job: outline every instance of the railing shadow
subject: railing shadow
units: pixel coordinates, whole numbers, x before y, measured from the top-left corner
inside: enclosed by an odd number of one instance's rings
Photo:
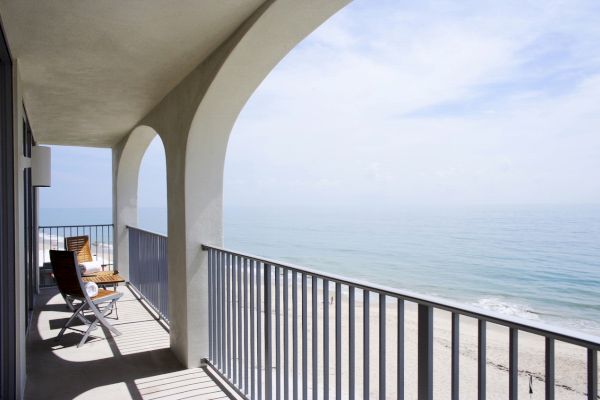
[[[69,311],[59,303],[56,289],[46,289],[39,297],[27,341],[27,371],[28,379],[24,399],[52,399],[97,398],[166,399],[178,396],[205,394],[212,398],[217,398],[222,390],[202,369],[185,370],[170,350],[168,334],[136,300],[123,302],[119,311],[122,320],[112,321],[124,334],[115,338],[104,328],[94,331],[93,338],[80,348],[76,347],[81,339],[80,327],[75,326],[67,331],[60,341],[56,341],[55,337]]]

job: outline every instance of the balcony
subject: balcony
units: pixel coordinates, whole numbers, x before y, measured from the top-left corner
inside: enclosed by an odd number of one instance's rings
[[[232,129],[249,98],[285,55],[322,24],[351,1],[347,0],[280,0],[145,2],[37,2],[30,1],[0,1],[0,98],[0,196],[0,398],[104,398],[167,399],[236,397],[254,399],[467,399],[598,399],[598,354],[600,338],[500,315],[468,306],[225,249],[223,245],[224,166]],[[315,124],[315,139],[307,147],[323,159],[342,151],[338,144],[352,139],[353,131],[375,132],[381,111],[393,116],[387,136],[396,138],[398,117],[409,117],[407,129],[424,114],[441,112],[441,119],[424,125],[424,131],[447,124],[444,108],[468,111],[447,94],[448,85],[483,114],[493,96],[470,96],[472,88],[507,88],[505,80],[482,82],[479,77],[496,76],[510,64],[524,67],[518,82],[546,86],[521,56],[536,53],[543,66],[554,52],[536,51],[528,44],[573,43],[575,39],[554,40],[554,30],[570,13],[558,13],[550,34],[514,50],[515,64],[488,55],[486,41],[456,52],[454,47],[479,34],[469,26],[464,36],[447,35],[434,18],[431,40],[446,39],[430,58],[428,42],[414,46],[414,59],[431,60],[439,73],[429,78],[427,65],[415,64],[395,88],[391,83],[397,67],[373,68],[370,58],[347,58],[361,67],[357,78],[338,86],[343,89],[329,97],[321,115],[285,110]],[[76,329],[59,342],[53,340],[68,313],[53,286],[46,250],[61,247],[65,237],[83,234],[89,236],[95,256],[110,269],[118,269],[127,281],[117,313],[111,316],[124,335],[115,337],[99,328],[82,348],[76,349]],[[50,185],[48,177],[50,154],[41,145],[110,148],[112,216],[106,225],[49,226],[36,233],[39,188]],[[138,229],[138,177],[146,148],[158,136],[165,150],[168,237]],[[370,151],[371,134],[358,150],[369,155],[343,185],[359,187],[356,177],[364,172],[374,199],[387,190],[385,174],[380,174],[378,156]],[[542,128],[555,123],[545,115],[560,115],[554,136],[584,137],[562,118],[563,108],[553,102],[539,101],[550,108],[528,110],[519,103],[505,110],[538,118]],[[465,140],[474,144],[472,167],[489,158],[503,178],[513,164],[504,157],[486,157],[487,150],[500,142],[486,142],[478,125]],[[85,175],[58,200],[73,198],[85,203],[96,196],[94,180]],[[308,63],[318,80],[288,79],[295,86],[306,90],[310,102],[316,98],[313,89],[329,79],[312,59]],[[361,112],[343,103],[350,98],[366,99],[377,117],[359,123],[352,118]],[[382,75],[387,97],[372,103],[372,87],[355,85],[369,76]],[[536,133],[529,146],[539,151],[538,120],[493,125],[493,131],[512,132],[509,125],[522,126]],[[322,123],[336,109],[344,120],[329,148],[319,140],[333,127]],[[594,99],[597,77],[585,73],[577,83],[582,95]],[[598,115],[592,100],[573,117],[589,133],[588,115]],[[561,86],[548,91],[566,95],[562,83],[574,83],[572,70],[558,66],[565,79],[546,73]],[[238,198],[252,192],[258,201],[277,200],[257,186],[247,186]],[[498,189],[467,163],[493,201]],[[392,139],[381,146],[390,149],[389,159],[411,162],[394,149],[399,143]],[[332,42],[353,43],[335,31],[324,31],[326,48]],[[430,168],[436,183],[461,169]],[[420,170],[411,174],[397,163],[408,184],[420,187]],[[411,59],[403,42],[390,58],[398,62]],[[567,184],[576,176],[586,194],[590,185],[576,173],[562,177]],[[527,146],[517,146],[526,166],[534,153]],[[411,140],[443,152],[446,146],[418,138]],[[524,86],[511,100],[529,98],[532,87]],[[503,55],[516,36],[496,41]],[[480,56],[489,70],[473,68],[472,56]],[[469,86],[455,74],[463,71],[476,78]],[[469,68],[462,68],[453,55],[465,55]],[[545,150],[549,160],[557,160],[553,145]],[[384,36],[362,49],[382,47]],[[422,89],[413,84],[413,74],[424,79]],[[346,68],[332,68],[328,76],[333,79]],[[454,147],[454,134],[446,133],[448,148]],[[262,148],[262,129],[258,139],[248,144]],[[422,37],[408,25],[407,37]],[[429,153],[432,159],[446,159],[445,154]],[[352,27],[365,37],[361,22]],[[409,156],[414,148],[397,146]],[[517,18],[525,25],[537,26],[525,18]],[[541,156],[543,174],[550,172]],[[346,169],[346,163],[336,162],[336,169]],[[581,60],[589,60],[584,45]],[[582,61],[582,73],[592,69]],[[376,12],[373,26],[382,23]],[[570,18],[572,26],[586,25]],[[504,31],[505,23],[492,23]]]
[[[324,399],[359,398],[478,399],[493,398],[596,399],[598,379],[597,353],[600,348],[600,338],[505,316],[434,298],[371,284],[207,245],[202,247],[208,258],[208,308],[205,321],[209,332],[208,355],[201,369],[183,370],[169,350],[168,319],[168,280],[165,236],[129,227],[130,282],[121,289],[128,294],[119,304],[119,319],[114,322],[124,334],[114,338],[100,333],[80,350],[73,347],[78,335],[59,343],[52,341],[61,318],[68,315],[55,291],[47,289],[39,307],[34,325],[38,330],[30,340],[30,373],[29,398],[35,398],[36,390],[68,390],[84,399],[114,391],[125,398],[215,398],[229,396],[252,399]],[[74,385],[58,384],[45,372],[49,367],[73,377]],[[101,370],[101,375],[80,379],[82,362],[88,367]]]
[[[184,398],[209,399],[236,398],[218,377],[205,368],[185,369],[170,350],[169,327],[167,322],[147,299],[131,283],[118,289],[125,294],[117,304],[117,312],[109,317],[111,323],[123,334],[113,338],[106,329],[96,329],[83,347],[76,348],[81,336],[78,331],[83,325],[69,329],[60,341],[54,341],[57,334],[71,314],[55,286],[50,282],[51,276],[47,276],[46,284],[38,296],[27,343],[28,384],[25,393],[25,399],[57,398],[66,399],[180,399]],[[112,259],[111,225],[103,225],[104,237],[100,225],[40,227],[40,253],[48,258],[47,249],[61,249],[63,235],[90,234],[94,241],[92,246],[93,252],[106,260]],[[151,298],[152,290],[143,282],[135,281]],[[146,273],[145,278],[147,283],[154,279]],[[156,254],[148,251],[148,255]]]

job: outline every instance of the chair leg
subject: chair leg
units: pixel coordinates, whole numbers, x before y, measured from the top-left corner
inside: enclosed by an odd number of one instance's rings
[[[85,302],[78,308],[77,308],[69,319],[65,324],[55,339],[57,341],[61,338],[66,330],[72,322],[76,317],[79,317],[79,313],[83,311],[83,310],[87,304],[87,302]]]
[[[105,317],[104,313],[101,312],[95,304],[91,303],[90,306],[94,314],[99,322],[112,332],[113,332],[113,334],[117,336],[121,335],[121,333],[106,320]],[[110,304],[107,308],[109,311],[111,308],[112,304]],[[113,303],[117,301],[117,299],[115,299],[110,302]]]
[[[76,309],[74,302],[69,296],[63,296],[64,299],[67,305],[67,308],[71,310],[71,311],[75,311]],[[86,319],[82,312],[81,314],[77,314],[78,319],[83,323],[87,325],[91,323],[90,321]]]
[[[89,320],[85,317],[84,312],[85,310],[82,310],[78,315],[77,313],[77,318],[83,323],[86,325],[89,325],[93,322]]]
[[[105,326],[115,334],[115,336],[119,336],[121,333],[115,328],[107,322],[104,318],[108,313],[112,312],[112,306],[116,303],[117,299],[110,302],[104,309],[105,310],[101,310],[96,306],[90,307],[94,313],[96,319],[89,326],[77,347],[80,347],[85,344],[86,341],[91,333],[100,323]]]
[[[91,332],[95,329],[98,324],[98,320],[94,320],[96,321],[92,322],[84,334],[81,340],[77,346],[78,348],[85,344],[85,343]]]
[[[118,320],[119,319],[118,312],[118,305],[116,301],[115,301],[111,303],[111,309],[110,313],[106,313],[105,316],[111,315],[113,311],[115,312],[115,316],[114,318]],[[116,293],[118,286],[117,284],[113,284],[113,289]]]
[[[102,311],[92,302],[84,301],[73,313],[69,319],[65,324],[55,339],[57,342],[61,338],[66,330],[71,324],[75,318],[77,318],[87,325],[89,325],[77,347],[81,347],[86,341],[93,330],[100,324],[104,325],[108,329],[116,336],[118,336],[122,334],[105,319],[106,315],[110,313],[115,306],[118,299],[113,299]],[[96,318],[93,322],[89,320],[82,314],[86,307],[90,309]]]
[[[118,304],[116,301],[110,303],[110,312],[108,312],[104,313],[104,316],[108,316],[112,315],[113,311],[115,312],[115,317],[113,318],[117,320],[119,319],[118,312]],[[117,284],[113,284],[112,287],[115,292],[117,291],[118,286]],[[102,288],[106,288],[108,286],[103,285]]]
[[[114,311],[115,315],[115,316],[110,318],[112,318],[117,320],[119,319],[118,314],[118,307],[117,302],[111,302],[106,308],[101,311],[103,311],[107,309],[109,310],[103,314],[106,317],[111,316],[113,313]]]

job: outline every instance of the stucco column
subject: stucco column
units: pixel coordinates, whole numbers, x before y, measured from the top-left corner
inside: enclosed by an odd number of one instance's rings
[[[114,235],[113,239],[114,257],[114,266],[125,279],[129,280],[129,247],[127,226],[137,226],[138,220],[138,180],[141,163],[146,150],[156,134],[151,128],[142,126],[137,128],[121,142],[112,149],[113,169],[113,213]]]

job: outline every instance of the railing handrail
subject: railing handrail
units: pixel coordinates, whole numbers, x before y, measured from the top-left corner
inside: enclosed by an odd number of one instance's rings
[[[126,224],[126,228],[129,229],[133,229],[150,234],[166,238],[168,238],[168,235],[167,235],[153,231],[133,226],[127,225]]]
[[[202,244],[202,250],[211,249],[229,253],[233,255],[245,257],[260,262],[313,276],[333,282],[352,286],[372,292],[398,298],[421,305],[429,306],[473,318],[535,334],[592,349],[600,350],[600,337],[546,324],[504,315],[433,296],[424,295],[413,292],[370,283],[325,272],[319,271],[289,263],[227,249],[217,246]]]
[[[95,224],[75,225],[42,225],[38,226],[38,229],[62,228],[80,228],[108,226],[114,226],[113,222],[108,224]]]

